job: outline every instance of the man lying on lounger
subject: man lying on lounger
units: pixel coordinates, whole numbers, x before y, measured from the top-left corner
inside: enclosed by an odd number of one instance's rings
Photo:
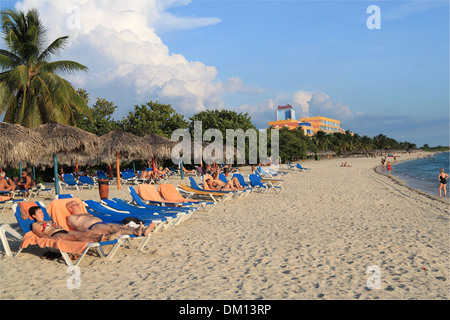
[[[204,189],[207,190],[213,190],[234,191],[239,191],[246,190],[240,184],[237,178],[235,177],[234,177],[226,183],[223,181],[219,179],[215,179],[210,175],[205,175],[203,180],[204,182]]]
[[[114,234],[119,232],[123,235],[132,234],[138,236],[144,235],[145,236],[149,234],[155,227],[154,221],[145,228],[141,221],[139,228],[134,228],[119,224],[109,223],[105,223],[99,218],[91,214],[86,213],[82,213],[81,206],[77,201],[71,201],[66,204],[66,208],[71,214],[67,219],[68,225],[73,229],[80,231],[90,231],[101,234]]]

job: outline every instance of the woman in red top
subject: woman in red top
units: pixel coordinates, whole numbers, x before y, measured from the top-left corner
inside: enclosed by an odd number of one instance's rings
[[[52,221],[44,221],[44,215],[42,209],[38,206],[34,206],[29,209],[29,213],[30,217],[36,221],[32,225],[32,231],[38,236],[43,238],[47,238],[67,240],[71,241],[92,242],[98,242],[106,240],[113,240],[108,238],[104,235],[97,234],[92,232],[68,231],[65,230]]]
[[[387,166],[388,173],[390,176],[391,172],[391,163],[389,162],[388,161]]]

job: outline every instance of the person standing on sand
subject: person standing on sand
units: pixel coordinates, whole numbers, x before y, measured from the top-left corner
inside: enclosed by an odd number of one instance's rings
[[[446,186],[447,180],[449,177],[449,175],[445,173],[443,167],[442,169],[441,167],[439,176],[438,176],[440,184],[439,185],[439,197],[441,197],[441,191],[443,188],[444,192],[444,197],[446,197]]]

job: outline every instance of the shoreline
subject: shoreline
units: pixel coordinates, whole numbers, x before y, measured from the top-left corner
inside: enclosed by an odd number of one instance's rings
[[[390,179],[396,183],[413,191],[419,194],[427,197],[433,200],[439,201],[448,204],[450,204],[450,194],[447,195],[447,197],[440,197],[438,196],[422,190],[408,186],[408,184],[406,180],[402,179],[394,174],[389,175],[385,173],[381,172],[381,165],[376,165],[373,169],[377,174],[388,177]],[[418,159],[420,158],[410,158],[408,159],[397,159],[396,163],[409,161],[413,161]],[[433,152],[433,154],[440,153],[442,152]],[[441,151],[444,152],[450,152],[448,151]]]

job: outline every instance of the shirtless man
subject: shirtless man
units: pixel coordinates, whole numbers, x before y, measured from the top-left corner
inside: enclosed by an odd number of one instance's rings
[[[22,177],[18,183],[16,184],[19,186],[23,186],[24,190],[29,190],[33,186],[33,182],[30,176],[28,175],[26,170],[23,170],[22,173]]]
[[[114,234],[118,232],[123,235],[128,234],[132,234],[138,236],[142,235],[147,236],[150,232],[154,230],[155,226],[154,222],[145,228],[142,222],[139,228],[132,228],[124,225],[111,223],[105,223],[99,218],[87,213],[82,213],[81,209],[81,205],[76,201],[71,201],[66,204],[66,208],[71,214],[67,219],[68,225],[73,229],[80,231],[90,231],[101,234]]]
[[[11,178],[10,180],[11,180],[9,184],[8,182],[5,178],[6,175],[5,172],[0,172],[0,191],[14,191],[16,186],[15,185]]]
[[[204,189],[207,190],[213,190],[234,191],[239,191],[246,190],[240,184],[237,178],[235,177],[234,177],[226,183],[222,181],[219,179],[215,179],[209,175],[205,175],[204,178]]]

